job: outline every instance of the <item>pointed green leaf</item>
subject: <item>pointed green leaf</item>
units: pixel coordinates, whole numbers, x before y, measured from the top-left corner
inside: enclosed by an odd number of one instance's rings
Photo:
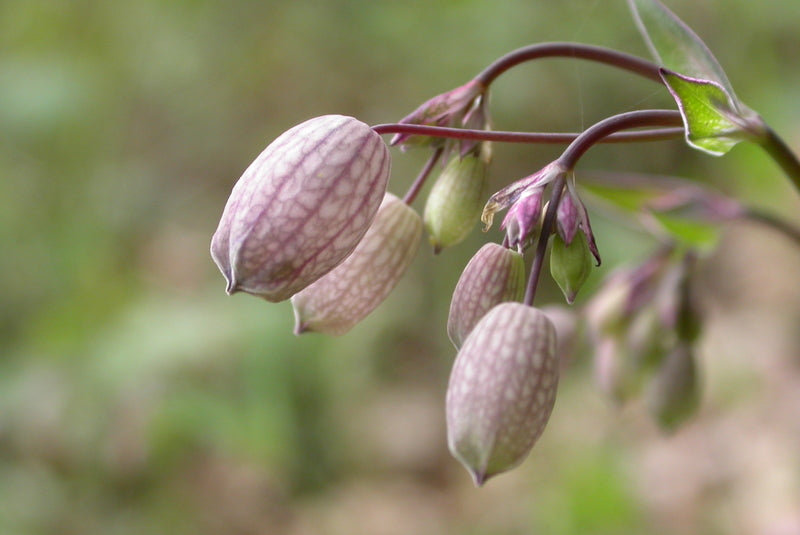
[[[595,182],[584,181],[581,185],[581,191],[587,192],[594,197],[598,198],[614,207],[626,212],[637,212],[641,210],[654,198],[661,194],[661,191],[651,189],[645,181],[633,188],[628,187],[595,183]]]
[[[709,251],[715,247],[719,240],[720,230],[719,226],[706,222],[678,216],[671,214],[653,213],[654,217],[671,236],[676,240],[687,246],[700,250]]]
[[[661,73],[664,81],[677,102],[684,121],[687,142],[695,148],[716,156],[723,155],[740,141],[751,136],[748,130],[751,119],[742,115],[737,109],[731,95],[717,82],[692,78],[663,69]]]
[[[726,75],[719,63],[705,44],[688,26],[658,0],[628,0],[632,12],[637,26],[653,56],[662,66],[687,76],[715,82],[721,86],[734,103],[734,110],[739,104]]]

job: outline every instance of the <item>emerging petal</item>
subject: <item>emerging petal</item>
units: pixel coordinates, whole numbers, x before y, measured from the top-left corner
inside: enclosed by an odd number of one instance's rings
[[[543,205],[544,185],[525,189],[517,200],[509,209],[500,228],[505,229],[509,246],[517,248],[521,253],[524,249],[526,244],[537,234],[541,226],[541,220],[543,213]]]
[[[481,219],[485,225],[484,230],[488,230],[492,225],[494,214],[507,208],[516,202],[527,189],[542,187],[551,182],[566,171],[557,161],[549,164],[537,172],[513,183],[492,195],[489,200],[485,205]]]

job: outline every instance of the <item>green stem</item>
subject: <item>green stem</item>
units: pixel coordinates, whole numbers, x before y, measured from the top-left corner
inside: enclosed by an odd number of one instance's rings
[[[759,137],[757,141],[762,147],[782,169],[798,191],[800,191],[800,161],[798,158],[783,140],[768,126],[764,123],[764,130],[763,135]]]
[[[611,49],[578,43],[560,42],[550,42],[531,45],[513,51],[496,60],[474,78],[487,88],[498,76],[520,63],[547,57],[559,57],[588,60],[606,64],[632,72],[663,85],[663,81],[660,75],[658,65],[640,58]]]

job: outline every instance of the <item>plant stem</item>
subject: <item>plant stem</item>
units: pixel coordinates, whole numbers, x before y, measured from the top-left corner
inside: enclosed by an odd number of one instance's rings
[[[549,42],[536,44],[520,48],[511,52],[496,60],[474,78],[486,87],[487,87],[499,76],[511,68],[523,62],[546,57],[560,57],[581,59],[603,63],[629,71],[649,79],[663,85],[663,81],[660,75],[658,65],[643,59],[611,49],[578,43],[560,42]]]
[[[763,211],[751,208],[745,210],[744,217],[748,219],[765,225],[781,233],[789,239],[800,245],[800,229],[788,222],[778,217]]]
[[[557,161],[567,172],[572,170],[582,155],[592,146],[607,136],[611,135],[620,130],[649,126],[671,126],[683,123],[680,113],[674,110],[647,110],[620,114],[601,121],[590,127],[576,138],[565,150]],[[557,212],[566,182],[566,173],[559,176],[554,182],[552,192],[537,243],[537,247],[526,289],[524,303],[532,307],[543,266],[549,240],[554,228]]]
[[[798,158],[780,137],[768,125],[764,124],[764,130],[763,135],[759,137],[757,141],[762,147],[782,169],[787,176],[792,182],[796,189],[800,190],[800,162]]]
[[[444,147],[438,147],[433,153],[425,165],[416,178],[403,198],[403,202],[408,205],[412,204],[415,199],[422,188],[430,173],[440,158],[444,150]]]
[[[578,136],[565,150],[558,160],[566,170],[572,170],[577,162],[590,147],[618,131],[633,128],[655,126],[674,126],[683,124],[680,112],[673,110],[645,110],[624,113],[610,117],[599,122],[590,127]]]
[[[379,134],[415,134],[441,138],[520,143],[563,144],[571,143],[583,134],[577,133],[547,133],[479,130],[400,123],[388,123],[373,126],[372,129]],[[618,143],[641,142],[667,140],[681,138],[685,133],[682,128],[660,128],[630,132],[624,132],[606,136],[596,142],[605,143]]]
[[[547,250],[547,246],[555,224],[557,211],[566,182],[566,175],[562,174],[554,181],[552,188],[552,192],[537,242],[536,253],[532,265],[526,288],[524,300],[524,304],[532,306],[534,301],[537,287]]]

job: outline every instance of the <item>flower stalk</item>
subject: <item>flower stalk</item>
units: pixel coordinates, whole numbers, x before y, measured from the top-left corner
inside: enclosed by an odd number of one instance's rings
[[[480,73],[475,79],[487,87],[498,77],[508,70],[522,63],[533,60],[550,57],[559,57],[573,59],[582,59],[602,63],[628,71],[663,85],[659,70],[659,66],[647,60],[611,49],[597,46],[568,42],[548,42],[526,46],[515,50],[499,58]]]

